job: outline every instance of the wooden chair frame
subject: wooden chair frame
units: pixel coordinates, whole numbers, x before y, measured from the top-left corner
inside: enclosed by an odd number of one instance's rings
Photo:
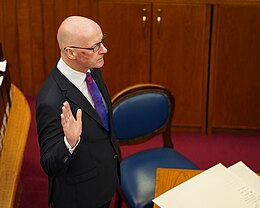
[[[114,109],[116,106],[127,98],[132,96],[137,95],[144,93],[154,92],[158,93],[165,94],[169,100],[169,107],[170,105],[169,112],[169,116],[168,120],[161,128],[156,131],[151,133],[144,136],[138,137],[134,139],[128,140],[118,140],[119,145],[133,145],[146,142],[147,141],[152,138],[156,135],[161,134],[163,135],[163,146],[165,147],[174,148],[171,137],[171,122],[174,114],[175,106],[175,99],[171,92],[166,88],[163,86],[155,84],[138,84],[129,87],[120,92],[114,96],[113,95],[112,101],[112,105]],[[115,200],[115,207],[119,208],[122,204],[122,198],[129,208],[131,207],[126,198],[122,192],[118,184],[117,190],[117,194]]]

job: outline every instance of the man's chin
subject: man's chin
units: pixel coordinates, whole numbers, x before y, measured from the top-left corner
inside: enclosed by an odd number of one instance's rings
[[[103,59],[99,59],[97,63],[97,67],[95,68],[101,68],[104,64],[104,59],[102,58]]]

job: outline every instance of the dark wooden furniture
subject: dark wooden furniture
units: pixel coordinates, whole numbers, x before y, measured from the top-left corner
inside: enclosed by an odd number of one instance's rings
[[[208,113],[208,131],[213,132],[219,130],[231,129],[250,130],[260,130],[260,49],[260,9],[259,4],[253,3],[249,4],[243,4],[222,4],[213,6],[212,38],[210,62],[210,74],[209,85],[210,83],[208,102],[209,100]]]
[[[148,82],[160,84],[165,86],[172,91],[176,99],[176,113],[173,123],[175,127],[186,127],[198,129],[205,132],[206,124],[206,110],[208,53],[209,43],[210,6],[205,4],[181,4],[169,2],[165,3],[138,2],[134,3],[125,1],[124,2],[106,1],[100,0],[98,10],[98,20],[108,37],[106,42],[109,52],[106,57],[106,63],[103,71],[104,75],[107,80],[107,84],[112,94],[116,93],[124,88],[133,84],[144,83]],[[118,77],[113,78],[114,74]]]
[[[190,0],[180,1],[176,0],[163,2],[154,0],[148,1],[132,1],[98,0],[98,21],[108,36],[107,47],[111,49],[106,57],[106,64],[104,68],[104,75],[108,82],[108,86],[112,94],[116,93],[125,87],[135,83],[149,82],[163,85],[170,89],[176,98],[176,109],[173,127],[182,130],[192,130],[211,133],[216,131],[237,130],[260,130],[260,80],[259,76],[260,56],[260,30],[258,26],[260,21],[260,1],[194,1]],[[117,73],[117,77],[112,77]]]

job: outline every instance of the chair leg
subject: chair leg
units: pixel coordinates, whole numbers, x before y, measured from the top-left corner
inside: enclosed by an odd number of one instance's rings
[[[122,206],[122,197],[118,190],[117,189],[115,196],[115,201],[114,208],[121,208]]]

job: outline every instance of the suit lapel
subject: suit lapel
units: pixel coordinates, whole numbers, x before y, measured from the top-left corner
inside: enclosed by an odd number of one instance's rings
[[[61,89],[64,95],[69,101],[69,102],[73,103],[79,107],[84,112],[90,116],[95,120],[101,125],[103,126],[103,124],[99,116],[95,110],[89,102],[76,86],[73,85],[57,68],[55,71],[54,69],[54,78]]]

